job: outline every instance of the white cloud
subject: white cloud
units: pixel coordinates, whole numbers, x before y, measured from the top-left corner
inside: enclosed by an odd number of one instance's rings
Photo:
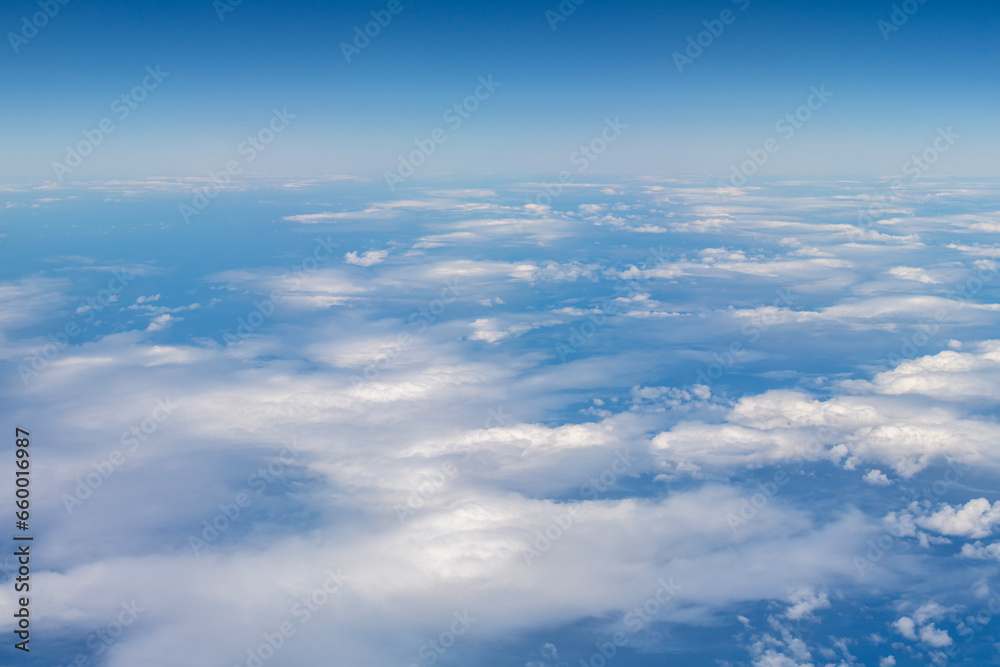
[[[903,400],[872,396],[837,396],[822,402],[803,392],[776,390],[764,394],[745,396],[737,401],[721,423],[683,421],[652,439],[653,448],[664,460],[683,461],[704,465],[727,466],[798,460],[812,461],[823,460],[840,461],[850,456],[862,461],[887,463],[901,476],[908,477],[925,468],[934,457],[944,456],[969,461],[994,456],[991,442],[1000,436],[1000,428],[991,422],[967,418],[947,407],[917,407]]]
[[[983,560],[995,560],[1000,561],[1000,542],[983,545],[982,543],[971,544],[967,543],[962,545],[961,557]]]
[[[940,281],[932,277],[923,269],[911,267],[894,267],[889,271],[892,276],[902,280],[909,280],[916,281],[927,284],[938,284]]]
[[[872,469],[863,478],[866,483],[875,486],[887,486],[892,484],[888,477],[878,469]]]
[[[933,623],[921,627],[920,634],[920,640],[925,643],[933,647],[939,648],[951,645],[953,641],[946,630],[937,629]]]
[[[529,319],[525,321],[513,322],[508,321],[515,318],[508,318],[507,322],[500,318],[480,318],[472,322],[473,333],[469,336],[469,340],[481,340],[491,343],[495,343],[510,337],[519,337],[532,330],[544,327],[556,326],[565,323],[565,319],[559,319],[549,318],[542,320]]]
[[[822,593],[816,594],[813,590],[807,589],[800,589],[793,592],[789,597],[790,605],[784,616],[791,620],[797,620],[810,619],[814,618],[813,612],[822,609],[830,608],[830,603],[826,593]]]
[[[1000,340],[988,340],[975,345],[974,351],[962,352],[947,350],[934,355],[923,356],[902,362],[894,369],[879,374],[870,382],[874,391],[891,395],[918,394],[949,400],[994,399],[1000,395]]]
[[[893,625],[902,636],[908,639],[915,641],[918,639],[915,629],[916,625],[913,619],[903,616],[893,623]]]
[[[389,252],[385,250],[372,250],[364,253],[359,257],[356,251],[347,252],[344,257],[346,263],[361,266],[371,266],[382,262]]]
[[[928,530],[932,530],[944,535],[980,538],[989,536],[996,525],[1000,524],[1000,500],[991,505],[985,498],[972,499],[963,506],[955,507],[945,504],[935,513],[917,518],[917,524]]]
[[[168,313],[164,313],[153,318],[147,328],[148,331],[158,331],[167,327],[170,323],[182,319],[173,316]]]
[[[858,195],[779,197],[748,187],[726,204],[705,203],[713,187],[587,184],[565,213],[498,191],[417,190],[411,201],[362,203],[351,210],[310,202],[279,224],[299,240],[208,277],[147,272],[148,283],[102,315],[110,324],[65,347],[29,387],[3,380],[4,408],[24,424],[45,424],[48,464],[38,467],[39,511],[47,516],[46,566],[32,573],[46,607],[39,622],[70,640],[108,622],[123,599],[149,608],[142,631],[124,635],[109,656],[109,665],[159,664],[164,654],[186,664],[241,661],[332,568],[341,567],[350,584],[284,647],[276,664],[310,664],[335,653],[344,664],[398,664],[439,634],[459,608],[483,616],[469,647],[492,646],[546,627],[555,631],[584,622],[611,631],[667,577],[683,587],[641,641],[651,654],[679,625],[718,629],[721,616],[738,617],[754,665],[858,664],[845,640],[795,634],[835,604],[846,619],[877,590],[891,596],[921,584],[957,596],[965,576],[919,549],[895,548],[859,585],[854,561],[882,531],[928,544],[951,537],[984,540],[962,545],[963,557],[996,559],[997,506],[968,496],[937,507],[899,502],[915,473],[949,459],[978,465],[985,476],[996,461],[999,342],[968,339],[996,321],[997,308],[948,298],[948,281],[989,256],[981,246],[932,248],[919,243],[933,219],[888,218],[881,229],[849,242]],[[37,330],[11,341],[27,325],[60,321],[77,303],[78,277],[95,278],[90,269],[56,282],[39,274],[0,284],[2,355],[13,362],[46,340]],[[215,542],[213,552],[195,557],[188,544],[292,439],[302,452]],[[93,473],[165,396],[178,408],[71,516],[59,498]],[[894,635],[931,649],[948,646],[952,609],[930,603],[897,607]],[[302,271],[302,227],[288,223],[335,223],[381,250],[334,252],[328,265]],[[582,321],[604,300],[617,297],[622,311],[564,363],[552,350],[565,331],[548,327]],[[803,468],[736,532],[727,518],[757,492],[756,478],[794,461]],[[220,345],[218,333],[273,290],[282,290],[280,310],[240,345]],[[956,314],[904,363],[886,371],[884,354],[940,308]],[[720,236],[670,249],[677,256],[657,266],[635,233],[665,230]],[[735,339],[749,349],[716,385],[696,384],[697,363],[709,363]],[[116,192],[184,192],[192,182],[102,184]],[[456,305],[422,316],[453,278],[462,291]],[[841,466],[867,483],[864,502],[843,493]],[[558,659],[539,639],[518,661]],[[178,287],[211,293],[160,306]],[[379,220],[393,220],[393,239],[370,237]],[[790,285],[800,299],[774,306],[775,290]],[[759,340],[748,341],[743,325],[771,322]],[[621,278],[640,281],[627,297],[614,292]],[[82,267],[109,267],[107,258],[90,258]],[[138,312],[145,317],[135,331],[125,323]],[[934,268],[918,268],[934,249]],[[303,191],[316,182],[285,183]]]

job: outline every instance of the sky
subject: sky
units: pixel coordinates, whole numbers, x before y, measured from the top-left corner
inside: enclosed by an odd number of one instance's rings
[[[996,664],[1000,658],[1000,242],[996,108],[997,8],[984,2],[809,3],[777,2],[418,4],[204,2],[92,3],[4,4],[0,110],[8,124],[0,160],[0,507],[0,665],[35,667],[468,667],[908,667]]]
[[[104,118],[113,118],[116,129],[73,178],[200,175],[225,163],[245,135],[255,132],[277,106],[296,115],[294,127],[252,167],[260,174],[294,176],[381,174],[441,123],[442,113],[474,92],[478,77],[492,75],[501,85],[427,165],[427,173],[510,174],[557,171],[607,117],[620,117],[631,129],[618,150],[601,162],[600,170],[636,175],[719,174],[774,132],[774,123],[804,103],[812,86],[826,86],[834,96],[766,169],[773,174],[883,175],[897,168],[943,126],[969,138],[940,169],[951,175],[995,174],[997,89],[989,83],[998,63],[997,18],[992,2],[925,2],[893,19],[894,3],[703,2],[607,3],[512,2],[487,7],[465,3],[406,3],[362,50],[345,56],[344,47],[384,4],[246,1],[233,5],[203,1],[172,3],[67,3],[35,33],[22,22],[41,10],[34,2],[5,2],[1,113],[10,127],[0,163],[0,174],[23,182],[52,179],[52,164]],[[124,121],[111,108],[113,101],[140,85],[149,65],[170,74]],[[733,13],[716,35],[705,34],[702,53],[678,69],[676,57],[727,10]]]
[[[7,186],[0,249],[0,391],[4,424],[30,432],[32,461],[31,653],[15,650],[7,620],[2,663],[15,665],[460,665],[547,667],[684,664],[730,667],[988,664],[996,659],[1000,510],[996,447],[1000,349],[997,339],[998,189],[992,179],[923,178],[890,191],[877,180],[766,181],[721,189],[711,180],[594,180],[578,175],[549,201],[539,181],[407,184],[390,200],[381,181],[292,181],[228,187],[187,222],[179,206],[193,199],[190,179],[110,181],[63,189]],[[2,617],[16,612],[14,556],[0,558]]]

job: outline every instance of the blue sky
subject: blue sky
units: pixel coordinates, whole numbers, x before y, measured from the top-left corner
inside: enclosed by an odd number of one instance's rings
[[[0,173],[18,179],[45,179],[66,145],[108,114],[111,101],[140,83],[145,67],[158,65],[171,74],[88,163],[79,176],[191,175],[211,169],[277,105],[297,114],[295,129],[254,168],[271,175],[378,174],[416,139],[439,125],[442,112],[472,92],[478,76],[493,74],[503,85],[433,162],[435,172],[515,173],[558,170],[573,147],[586,139],[606,116],[620,116],[631,125],[628,138],[601,166],[609,172],[659,175],[725,172],[732,161],[770,134],[775,121],[801,104],[811,86],[825,84],[836,96],[768,169],[780,174],[883,174],[898,166],[940,126],[953,126],[970,139],[943,168],[949,173],[975,175],[992,168],[999,136],[991,120],[998,93],[988,82],[998,62],[997,17],[990,2],[928,2],[885,40],[877,22],[892,19],[892,3],[690,2],[616,4],[587,0],[553,30],[545,14],[559,3],[509,3],[489,8],[453,3],[409,4],[348,64],[339,47],[382,6],[364,3],[241,3],[220,18],[210,2],[66,4],[31,40],[3,52],[4,117],[14,126]],[[728,8],[736,17],[682,74],[672,56]],[[7,4],[4,32],[19,31],[22,17],[39,11],[35,2]]]
[[[31,2],[4,5],[0,111],[9,129],[0,160],[0,427],[31,432],[31,654],[13,647],[15,560],[5,549],[0,566],[0,664],[36,667],[298,667],[310,665],[540,667],[892,667],[996,664],[1000,606],[1000,267],[995,5],[936,1],[890,4],[759,2],[437,4],[86,3],[52,0],[49,19]],[[347,58],[341,47],[374,13],[387,25]],[[10,479],[10,448],[2,447],[0,479]],[[20,37],[23,16],[42,25]]]

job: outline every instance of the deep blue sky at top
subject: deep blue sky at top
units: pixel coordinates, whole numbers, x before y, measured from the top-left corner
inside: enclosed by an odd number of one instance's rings
[[[821,2],[752,0],[744,12],[730,0],[619,3],[612,0],[587,0],[553,32],[544,12],[558,9],[558,0],[487,3],[401,0],[403,11],[349,64],[339,49],[384,1],[330,2],[244,0],[220,21],[210,0],[69,2],[15,54],[6,34],[22,29],[22,17],[39,11],[36,1],[4,0],[0,26],[0,111],[5,123],[0,175],[9,180],[51,180],[51,164],[103,118],[112,117],[111,101],[141,82],[145,67],[158,64],[171,75],[103,144],[74,176],[206,175],[234,157],[238,142],[267,123],[272,107],[286,107],[298,117],[250,170],[273,175],[380,174],[442,122],[443,111],[475,90],[477,77],[492,74],[502,85],[426,165],[426,173],[544,173],[570,167],[569,154],[599,133],[605,117],[619,116],[630,128],[591,170],[663,175],[723,172],[775,133],[775,121],[804,102],[811,86],[825,84],[835,95],[782,149],[767,168],[781,174],[896,174],[909,156],[932,144],[937,127],[952,126],[963,138],[934,173],[980,175],[998,172],[997,73],[1000,62],[1000,13],[995,2],[929,0],[886,42],[876,23],[893,13],[892,1]],[[680,74],[671,56],[726,8],[738,17]]]

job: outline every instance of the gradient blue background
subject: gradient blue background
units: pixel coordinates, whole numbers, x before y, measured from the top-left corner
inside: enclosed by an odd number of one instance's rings
[[[158,64],[171,75],[72,177],[200,176],[225,164],[244,137],[262,126],[276,105],[298,115],[291,129],[253,164],[253,172],[273,175],[380,174],[441,122],[441,112],[473,91],[478,76],[492,74],[503,85],[438,154],[427,173],[515,173],[559,171],[575,148],[598,133],[605,117],[619,116],[631,126],[616,150],[601,161],[601,170],[631,174],[722,174],[774,132],[774,122],[806,100],[810,86],[824,84],[836,95],[764,170],[784,174],[896,174],[907,158],[930,143],[937,128],[951,126],[965,139],[935,171],[940,175],[995,175],[1000,136],[996,128],[998,43],[995,3],[929,1],[886,42],[876,23],[892,15],[892,2],[764,2],[753,0],[743,13],[732,2],[617,2],[588,0],[553,32],[544,12],[558,8],[555,0],[495,4],[402,2],[403,11],[349,64],[338,46],[384,2],[269,2],[246,0],[220,20],[211,2],[88,3],[72,0],[15,54],[6,35],[39,8],[34,2],[5,2],[0,25],[6,38],[0,52],[0,109],[6,128],[0,175],[17,180],[50,180],[53,161],[109,112],[111,101],[140,82],[147,66]],[[738,16],[692,65],[679,74],[671,55],[728,7]]]

